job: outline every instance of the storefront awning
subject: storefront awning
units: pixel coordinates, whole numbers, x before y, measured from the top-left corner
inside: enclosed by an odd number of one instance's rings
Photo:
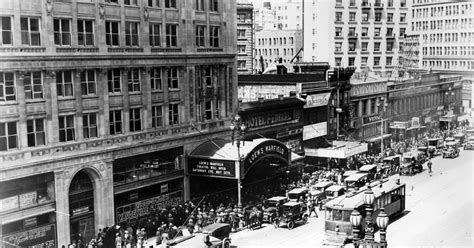
[[[368,142],[375,142],[380,140],[381,138],[381,136],[379,136],[369,139],[365,140]],[[392,136],[392,134],[384,134],[383,137],[385,139]]]
[[[317,157],[336,158],[344,159],[354,155],[368,151],[368,147],[367,143],[353,142],[337,141],[333,141],[333,146],[328,148],[319,148],[317,149],[305,148],[305,156]]]

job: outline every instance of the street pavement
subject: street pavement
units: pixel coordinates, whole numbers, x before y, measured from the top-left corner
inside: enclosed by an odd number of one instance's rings
[[[433,172],[430,176],[425,165],[423,172],[412,176],[393,176],[406,184],[406,211],[401,217],[391,222],[387,229],[387,240],[389,247],[473,247],[473,191],[472,186],[474,159],[474,150],[470,151],[461,151],[461,155],[454,159],[444,159],[439,156],[433,159]],[[295,247],[302,248],[323,246],[324,222],[323,213],[319,213],[319,218],[310,217],[308,224],[296,226],[292,231],[284,227],[276,229],[270,225],[258,230],[251,231],[245,230],[231,235],[233,247],[243,248],[272,247]],[[379,240],[378,232],[375,240]]]

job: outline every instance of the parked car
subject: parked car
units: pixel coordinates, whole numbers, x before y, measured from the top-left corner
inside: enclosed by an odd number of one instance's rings
[[[455,158],[459,156],[459,149],[456,142],[449,142],[447,143],[446,144],[444,151],[443,149],[443,155],[442,153],[443,158]]]
[[[362,173],[367,173],[368,175],[368,181],[372,181],[375,177],[376,174],[378,170],[378,165],[376,164],[366,164],[368,165],[364,165],[358,169]]]
[[[263,222],[273,223],[273,221],[278,215],[279,209],[284,203],[288,202],[288,198],[286,197],[280,196],[276,196],[268,199],[264,201],[263,218]]]
[[[343,195],[345,192],[345,187],[341,185],[333,185],[329,187],[328,187],[325,192],[326,196],[326,202],[339,196]]]
[[[282,205],[282,216],[279,217],[275,219],[274,224],[276,228],[280,227],[281,226],[286,225],[290,230],[294,228],[296,222],[300,222],[304,224],[307,222],[308,218],[307,206],[304,203],[300,202],[288,202]]]
[[[229,236],[231,229],[230,224],[224,223],[216,223],[203,227],[203,228],[201,233],[196,233],[186,236],[181,236],[167,243],[168,247],[179,248],[210,248],[208,247],[217,248],[230,248],[231,240]]]
[[[312,199],[316,199],[317,198],[320,200],[322,200],[326,198],[325,191],[327,188],[334,184],[332,181],[321,181],[323,182],[319,182],[314,185],[310,186],[310,195]]]
[[[288,197],[290,201],[298,201],[306,198],[306,194],[308,193],[308,189],[306,188],[297,188],[290,190],[288,193]]]
[[[464,150],[470,150],[474,149],[474,136],[469,136],[471,137],[468,137],[466,142],[464,146]]]

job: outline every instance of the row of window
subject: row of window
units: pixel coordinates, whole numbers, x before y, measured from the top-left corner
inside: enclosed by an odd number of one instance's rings
[[[428,7],[413,9],[412,12],[412,18],[418,18],[437,17],[450,16],[467,15],[472,14],[472,10],[473,4],[471,3],[467,3],[463,4],[442,6],[444,5],[433,7]]]
[[[362,37],[369,37],[369,27],[361,27],[361,33]],[[343,27],[335,27],[335,36],[338,37],[342,37],[343,35]],[[374,27],[373,32],[373,37],[381,37],[381,27]],[[348,36],[357,36],[356,27],[349,27],[348,32]],[[391,37],[393,37],[395,33],[394,34],[394,29],[390,27],[386,27],[386,36]],[[401,37],[405,36],[406,28],[399,28],[399,36]]]
[[[466,43],[464,42],[470,43],[474,42],[474,32],[462,32],[458,33],[443,33],[429,34],[429,40],[428,38],[428,34],[424,34],[422,37],[423,41],[423,43],[435,43],[450,42],[448,43],[454,42],[458,43],[456,42]]]
[[[454,19],[440,20],[426,21],[422,21],[412,22],[411,27],[412,25],[412,31],[436,30],[450,30],[469,29],[474,28],[474,23],[473,18],[462,18],[460,19]]]
[[[122,45],[129,46],[140,46],[141,29],[139,22],[125,22],[125,29],[121,30],[121,21],[105,21],[105,30],[106,44],[109,46],[118,46]],[[178,47],[178,35],[179,25],[171,23],[161,24],[163,23],[150,23],[148,27],[149,29],[149,45],[153,47],[159,47],[163,46],[170,47]],[[31,46],[41,46],[41,29],[40,18],[32,17],[20,17],[21,35],[21,44]],[[196,45],[200,47],[208,46],[211,47],[219,47],[220,33],[220,27],[216,26],[196,25]],[[53,22],[54,36],[54,43],[59,46],[72,46],[72,28],[71,19],[54,18]],[[92,46],[96,45],[95,37],[94,20],[78,20],[76,29],[77,31],[77,44],[80,46]],[[12,22],[12,17],[6,16],[0,17],[0,45],[14,45]],[[124,35],[125,37],[125,45],[120,37]],[[205,32],[208,27],[210,32]]]
[[[460,99],[461,93],[461,89],[453,91],[455,92],[454,96],[451,95],[446,97],[445,92],[439,92],[409,97],[402,99],[396,100],[390,104],[394,111],[393,115],[399,115],[408,113],[412,113],[418,111],[435,106],[443,105],[450,102],[454,102],[458,99]]]
[[[369,42],[362,42],[360,43],[360,47],[356,47],[358,43],[354,41],[350,41],[349,43],[348,41],[348,50],[346,51],[353,52],[357,50],[355,49],[359,49],[363,52],[367,52],[370,51],[377,52],[381,51],[381,42],[375,42],[374,41],[373,46],[369,51]],[[386,51],[390,52],[393,51],[394,47],[394,42],[387,41],[385,47]],[[336,53],[341,52],[343,52],[342,46],[343,42],[336,42],[335,45],[335,51]]]
[[[166,8],[177,8],[177,1],[179,0],[147,0],[147,3],[148,7],[159,7],[163,6]],[[121,3],[122,1],[124,5],[133,5],[138,6],[140,1],[138,0],[120,0]],[[105,0],[106,3],[110,3],[119,4],[119,0]],[[164,5],[163,3],[162,1],[164,1]]]
[[[276,49],[257,49],[257,53],[259,56],[264,55],[270,55],[270,56],[274,55],[279,56],[280,54],[280,50],[282,51],[282,55],[284,56],[289,55],[291,56],[294,55],[294,49],[292,48],[274,48]],[[273,52],[271,51],[273,50]]]
[[[380,61],[381,61],[381,57],[377,56],[378,57],[373,57],[373,66],[381,66]],[[394,65],[393,57],[386,57],[385,60],[385,65],[387,66]],[[357,57],[348,57],[348,66],[355,66],[356,58]],[[368,62],[368,58],[370,57],[361,57],[361,60],[360,65],[363,66],[369,66]],[[336,57],[335,60],[335,66],[340,67],[338,66],[342,66],[342,58],[340,57]]]
[[[422,52],[423,55],[438,56],[474,56],[474,46],[447,46],[443,47],[439,46],[440,47],[423,47]],[[429,54],[428,52],[429,49]]]
[[[28,147],[33,147],[46,145],[46,139],[45,118],[27,120],[27,142]],[[19,132],[18,131],[18,122],[12,122],[0,123],[0,151],[4,151],[19,148],[18,141]],[[59,131],[59,142],[65,142],[77,140],[77,127],[75,115],[58,116]],[[86,139],[99,137],[99,129],[98,113],[84,113],[82,117],[82,124],[83,138]],[[109,135],[121,134],[125,132],[123,129],[123,110],[113,110],[109,112]],[[129,132],[135,132],[143,130],[141,108],[130,108],[129,115]],[[164,126],[164,117],[163,112],[165,108],[161,105],[155,105],[151,109],[152,128],[159,128]],[[170,103],[168,106],[168,123],[170,126],[179,124],[179,103]]]
[[[380,11],[376,11],[374,14],[374,21],[377,22],[382,22],[383,17],[383,13]],[[366,22],[368,22],[370,18],[370,12],[368,11],[363,11],[362,14],[362,19],[359,21]],[[358,21],[360,20],[356,20],[357,18],[357,12],[355,12],[351,11],[350,13],[349,11],[349,20],[347,21],[354,22]],[[343,12],[339,11],[335,13],[335,21],[340,22],[344,21],[343,16]],[[386,22],[389,23],[394,22],[394,13],[390,12],[389,12],[387,13],[386,14]],[[406,13],[400,13],[399,16],[399,22],[403,23],[406,22]]]
[[[349,6],[354,6],[352,7],[359,6],[360,3],[362,6],[369,6],[369,1],[367,0],[363,0],[358,3],[357,2],[356,0],[350,0],[349,2]],[[392,0],[387,0],[386,2],[388,7],[394,7],[394,1]],[[376,6],[381,6],[384,2],[385,1],[379,0],[375,0],[374,2]],[[406,7],[406,0],[401,0],[400,3],[400,7]],[[344,0],[336,0],[336,5],[342,5],[343,1],[346,1]],[[316,0],[313,0],[313,5],[315,5]]]
[[[474,70],[474,61],[468,61],[448,60],[441,60],[443,61],[435,60],[423,60],[423,64],[422,65],[424,68],[441,69],[464,70]]]
[[[281,37],[277,38],[275,37],[273,38],[259,38],[257,39],[258,43],[258,45],[272,45],[272,44],[276,46],[279,45],[287,45],[287,37]],[[294,43],[294,37],[288,37],[288,43],[289,45],[293,45]],[[273,40],[273,44],[272,42]]]
[[[15,72],[0,72],[0,102],[17,100],[16,84],[16,80],[23,80],[25,99],[43,99],[44,91],[44,76],[41,71],[25,72],[20,76],[15,76]],[[163,90],[163,82],[167,82],[168,89],[179,89],[179,71],[177,67],[169,67],[165,68],[155,67],[150,69],[149,74],[150,78],[149,82],[151,90]],[[58,97],[72,97],[76,94],[74,91],[74,73],[70,70],[65,71],[60,71],[56,72],[56,88]],[[80,94],[84,95],[97,95],[97,86],[98,80],[96,70],[91,69],[81,71],[79,77],[81,88]],[[122,81],[124,77],[122,74],[123,70],[119,69],[111,69],[107,71],[107,79],[108,93],[122,93]],[[136,68],[128,69],[127,82],[128,92],[132,93],[137,92],[141,92],[142,84],[140,69]]]

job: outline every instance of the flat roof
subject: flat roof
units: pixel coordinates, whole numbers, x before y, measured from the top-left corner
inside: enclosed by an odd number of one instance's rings
[[[366,164],[368,165],[364,165],[358,169],[361,171],[368,171],[378,166],[375,164]]]
[[[298,194],[308,190],[309,189],[303,188],[295,188],[288,192],[288,194]]]
[[[366,173],[355,173],[357,174],[353,174],[349,176],[344,180],[346,181],[357,181],[364,177],[367,177],[368,174]]]
[[[274,196],[276,197],[272,197],[266,200],[277,201],[283,200],[287,199],[287,197],[281,196]]]
[[[328,191],[338,191],[345,188],[345,186],[339,185],[333,185],[329,187],[325,190]]]
[[[287,202],[282,205],[283,206],[296,206],[302,204],[299,202]]]

